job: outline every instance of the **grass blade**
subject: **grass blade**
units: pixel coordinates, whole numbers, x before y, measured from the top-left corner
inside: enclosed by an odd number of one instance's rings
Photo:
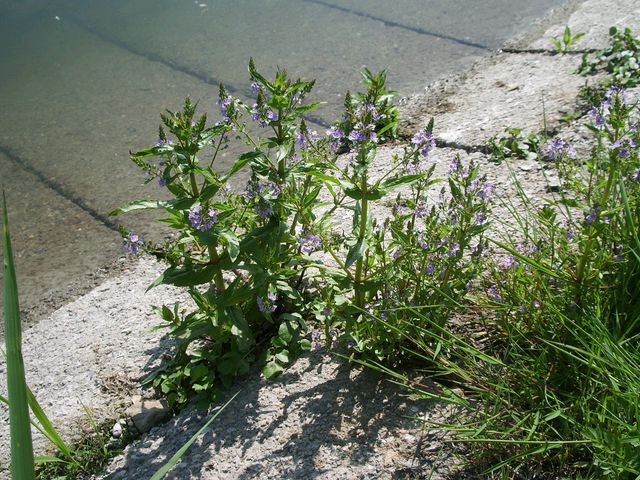
[[[209,426],[220,414],[237,396],[241,392],[238,392],[230,399],[217,411],[213,417],[209,420],[173,455],[169,461],[165,464],[152,476],[150,480],[162,480],[167,473],[175,466],[190,447],[196,440]]]
[[[7,368],[7,385],[9,404],[11,447],[11,470],[13,479],[27,480],[35,478],[34,461],[26,386],[25,382],[24,367],[21,349],[21,326],[16,277],[11,245],[5,195],[3,191],[3,232],[4,242],[3,246],[4,268],[4,313]]]

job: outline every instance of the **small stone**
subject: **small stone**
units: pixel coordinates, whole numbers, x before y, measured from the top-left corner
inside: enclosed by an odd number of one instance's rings
[[[526,172],[530,171],[534,169],[534,166],[530,163],[526,163],[522,162],[524,163],[519,163],[518,166],[519,169]]]
[[[146,433],[154,426],[161,422],[170,416],[171,412],[170,408],[165,400],[161,400],[145,399],[138,395],[133,397],[133,404],[127,409],[126,413],[131,419],[136,430],[141,433]]]
[[[119,423],[115,423],[111,431],[111,436],[116,439],[118,439],[122,436],[123,430],[122,425]]]

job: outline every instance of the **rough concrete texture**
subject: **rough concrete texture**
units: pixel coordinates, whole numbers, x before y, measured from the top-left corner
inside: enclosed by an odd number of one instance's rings
[[[554,49],[550,39],[556,37],[561,38],[564,32],[565,26],[569,26],[573,35],[579,32],[586,33],[572,48],[572,50],[601,49],[609,45],[609,28],[614,25],[619,28],[639,26],[640,22],[640,4],[635,0],[620,0],[603,2],[602,0],[588,0],[581,3],[565,22],[555,24],[548,28],[542,36],[529,44],[526,48],[541,49]]]
[[[309,353],[275,381],[266,382],[257,372],[230,389],[230,393],[241,392],[222,413],[188,454],[188,460],[181,463],[168,474],[167,479],[199,479],[222,480],[262,478],[267,479],[342,479],[349,478],[386,479],[397,478],[398,472],[426,472],[432,467],[441,474],[453,468],[449,454],[418,418],[443,418],[443,407],[432,402],[412,400],[401,396],[399,388],[373,372],[351,367],[339,358],[320,353]],[[168,423],[152,430],[149,435],[127,448],[125,454],[112,462],[104,479],[148,478],[214,414],[213,410],[207,415],[191,406]]]
[[[308,479],[421,478],[450,478],[455,467],[455,453],[412,417],[442,420],[452,413],[441,405],[402,398],[400,390],[375,374],[352,367],[336,357],[316,352],[307,354],[275,381],[267,384],[256,371],[229,390],[229,396],[239,390],[240,394],[182,460],[168,478],[241,479]],[[158,333],[148,333],[148,328],[159,322],[150,311],[150,305],[181,298],[178,292],[163,288],[143,295],[144,289],[160,268],[149,260],[141,260],[139,264],[61,309],[25,332],[25,358],[30,384],[55,423],[70,436],[72,419],[82,418],[82,404],[100,413],[111,405],[124,404],[136,388],[134,382],[166,353],[169,343]],[[413,114],[408,126],[425,126],[432,114],[436,116],[436,137],[476,146],[511,125],[532,133],[542,128],[545,112],[547,122],[559,128],[559,137],[576,142],[578,151],[588,151],[588,134],[579,121],[564,126],[558,123],[561,113],[574,111],[577,91],[585,79],[571,75],[579,59],[575,56],[554,56],[543,54],[497,54],[485,60],[459,81],[441,82],[429,92],[440,92],[435,98],[411,98],[403,108]],[[175,452],[210,416],[191,406],[165,424],[157,426],[113,460],[103,479],[146,478]],[[548,164],[536,161],[515,161],[497,166],[485,155],[456,149],[438,149],[432,154],[439,175],[443,175],[453,155],[460,154],[463,161],[475,157],[503,200],[510,195],[514,174],[532,196],[545,197],[548,177],[553,174]],[[636,30],[640,25],[637,17],[627,17],[638,9],[628,0],[613,0],[605,2],[586,1],[571,21],[608,28],[608,23],[627,24]],[[389,162],[395,147],[381,147],[373,174],[379,173]],[[8,445],[6,419],[3,415],[0,433],[1,445]],[[382,206],[377,215],[387,215],[387,207]],[[0,382],[4,382],[4,367],[0,367]],[[9,452],[2,450],[5,461]]]
[[[540,132],[546,125],[549,130],[557,127],[562,115],[573,111],[577,90],[586,83],[584,78],[573,74],[579,64],[579,59],[574,56],[548,56],[537,54],[513,54],[501,53],[479,62],[468,76],[462,80],[455,94],[430,107],[414,110],[410,103],[402,109],[409,118],[406,129],[413,130],[426,125],[431,117],[436,117],[436,135],[438,139],[454,144],[470,146],[482,145],[493,136],[503,134],[506,127],[516,127],[532,132]],[[588,82],[595,82],[598,77],[590,77]]]
[[[132,394],[139,389],[139,382],[162,358],[169,348],[161,330],[152,332],[151,328],[162,323],[150,307],[180,300],[185,295],[166,287],[160,287],[145,294],[145,289],[159,273],[159,267],[154,260],[142,259],[137,265],[106,281],[94,290],[61,308],[48,317],[25,329],[23,333],[23,352],[27,382],[38,400],[64,438],[71,439],[79,432],[78,425],[87,424],[88,410],[96,422],[115,417],[126,406]],[[6,409],[3,404],[0,424],[0,463],[6,466],[9,455],[9,427]],[[34,442],[37,452],[42,453],[48,442],[34,429]],[[6,394],[6,365],[3,361],[0,365],[0,393]],[[7,478],[8,472],[0,472],[0,478]]]

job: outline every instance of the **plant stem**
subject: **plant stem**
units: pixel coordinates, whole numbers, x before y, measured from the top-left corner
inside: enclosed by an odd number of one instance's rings
[[[366,197],[367,193],[367,179],[366,170],[362,173],[361,186],[362,198],[361,205],[360,222],[357,242],[359,243],[364,242],[366,231],[368,216],[368,201]],[[364,304],[363,275],[362,275],[364,259],[364,254],[356,260],[355,283],[355,302],[356,306],[362,308]]]
[[[199,190],[197,185],[195,173],[191,172],[190,175],[190,181],[192,192],[193,197],[198,197],[199,195]]]
[[[214,280],[216,287],[217,293],[219,294],[223,293],[225,289],[224,280],[222,274],[221,268],[217,268]],[[208,247],[211,263],[218,265],[220,258],[215,245],[212,245]]]

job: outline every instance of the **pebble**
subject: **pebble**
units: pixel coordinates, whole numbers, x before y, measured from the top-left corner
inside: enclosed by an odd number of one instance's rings
[[[119,422],[115,423],[112,428],[111,433],[112,437],[117,439],[121,437],[123,432],[123,430],[122,426]]]

